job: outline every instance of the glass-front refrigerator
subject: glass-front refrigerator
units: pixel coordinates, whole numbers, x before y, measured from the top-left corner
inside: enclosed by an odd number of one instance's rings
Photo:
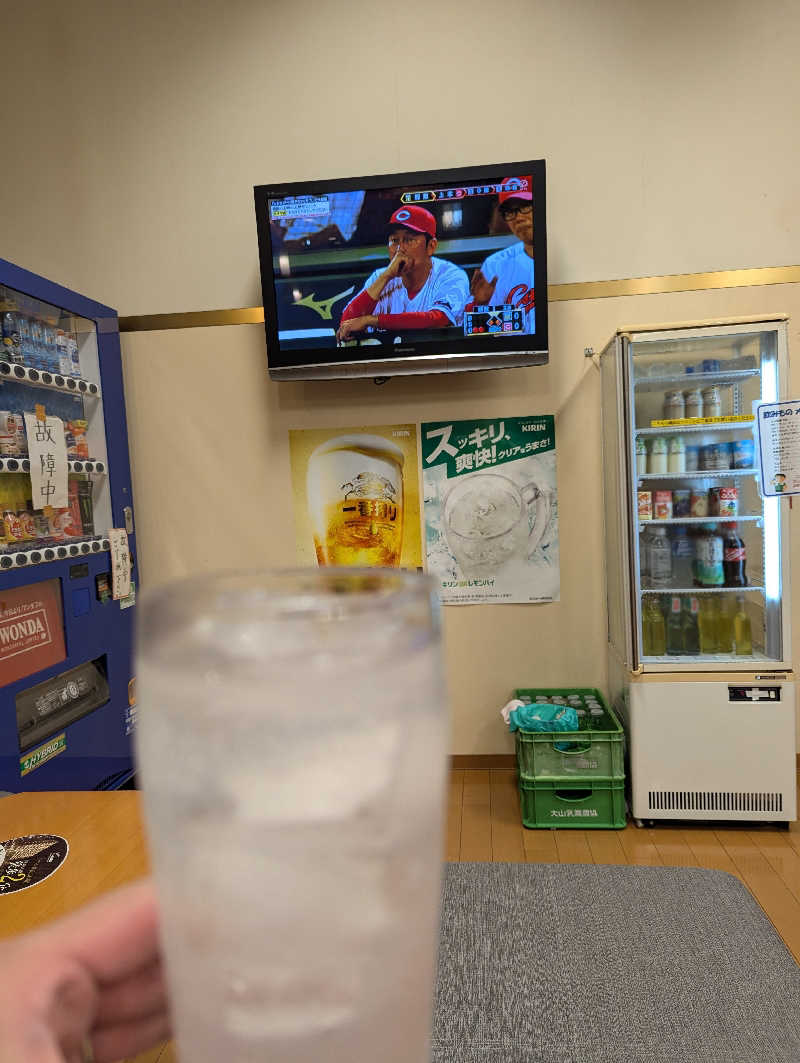
[[[136,580],[132,498],[117,312],[0,259],[0,705],[0,792],[117,788],[132,777],[131,732],[135,724],[135,689],[131,652]]]
[[[601,355],[610,683],[612,696],[625,720],[629,744],[632,812],[637,822],[661,819],[730,819],[791,821],[796,815],[794,678],[791,670],[788,501],[761,495],[756,419],[757,405],[785,398],[788,353],[785,317],[620,329]]]

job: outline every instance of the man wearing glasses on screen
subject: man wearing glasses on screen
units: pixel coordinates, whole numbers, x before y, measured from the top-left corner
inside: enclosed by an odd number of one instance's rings
[[[435,217],[421,206],[409,206],[396,209],[389,219],[388,248],[390,259],[388,266],[376,269],[368,278],[362,291],[344,308],[337,337],[340,343],[360,336],[372,329],[395,331],[448,328],[462,325],[464,307],[469,297],[468,279],[464,271],[446,260],[434,257],[437,245]]]
[[[498,197],[499,212],[518,241],[487,257],[479,269],[473,275],[471,286],[472,302],[467,307],[511,305],[525,312],[525,333],[535,333],[533,221],[532,193],[529,178],[525,189],[520,187],[520,179],[504,178]]]

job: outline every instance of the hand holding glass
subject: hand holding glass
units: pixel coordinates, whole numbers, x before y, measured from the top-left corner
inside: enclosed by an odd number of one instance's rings
[[[181,1057],[196,1063],[276,1061],[423,1063],[427,1058],[437,935],[447,731],[437,616],[427,578],[396,571],[326,568],[289,573],[236,575],[172,585],[145,597],[139,624],[140,722],[137,743],[148,827],[160,900],[168,978]]]

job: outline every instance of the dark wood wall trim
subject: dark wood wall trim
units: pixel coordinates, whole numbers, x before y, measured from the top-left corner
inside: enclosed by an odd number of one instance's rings
[[[451,755],[451,770],[507,770],[514,769],[516,765],[516,754],[477,755]]]

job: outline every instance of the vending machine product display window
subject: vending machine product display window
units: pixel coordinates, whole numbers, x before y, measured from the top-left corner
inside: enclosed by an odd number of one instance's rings
[[[127,533],[127,556],[135,558],[135,535],[117,313],[109,308],[0,259],[0,791],[109,788],[124,784],[133,774],[131,752],[132,706],[132,601],[119,602],[98,592],[111,566],[110,539]]]

